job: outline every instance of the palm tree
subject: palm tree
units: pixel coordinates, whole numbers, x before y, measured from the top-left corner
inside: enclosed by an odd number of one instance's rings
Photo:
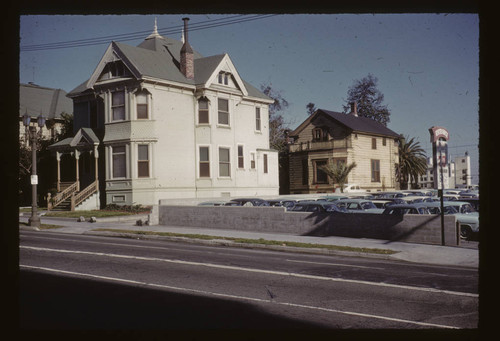
[[[402,188],[407,187],[409,183],[416,184],[418,180],[418,176],[425,174],[427,169],[427,158],[425,152],[421,147],[418,141],[414,141],[414,138],[405,137],[400,139],[399,148],[399,164],[396,170],[396,177],[398,178]]]
[[[325,165],[319,168],[326,173],[335,183],[340,185],[341,192],[343,193],[344,186],[347,182],[348,176],[352,169],[358,165],[354,162],[348,165],[344,162],[340,162],[333,166]]]

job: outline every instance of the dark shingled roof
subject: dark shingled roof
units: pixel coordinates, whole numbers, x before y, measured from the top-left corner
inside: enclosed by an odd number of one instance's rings
[[[305,127],[312,120],[318,115],[323,114],[341,124],[351,130],[357,132],[367,133],[386,136],[393,137],[400,137],[400,135],[375,120],[369,118],[358,116],[323,109],[319,109],[300,125],[294,131],[290,133],[290,136],[297,136]]]

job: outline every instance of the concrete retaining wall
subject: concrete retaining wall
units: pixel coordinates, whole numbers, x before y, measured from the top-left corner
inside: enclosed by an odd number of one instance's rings
[[[400,216],[392,215],[356,213],[340,214],[292,212],[286,212],[284,208],[272,207],[241,207],[221,206],[217,207],[207,206],[169,206],[161,205],[156,208],[158,216],[158,224],[163,225],[240,230],[253,232],[258,231],[272,233],[286,233],[296,235],[323,236],[338,236],[356,238],[366,238],[441,245],[441,220],[439,215],[410,215]],[[458,245],[459,241],[455,215],[446,215],[444,220],[445,232],[445,245]]]

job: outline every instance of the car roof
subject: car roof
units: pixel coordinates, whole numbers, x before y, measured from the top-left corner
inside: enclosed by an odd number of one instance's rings
[[[424,206],[425,205],[413,204],[394,204],[396,205],[391,205],[385,209],[400,208],[416,208]]]

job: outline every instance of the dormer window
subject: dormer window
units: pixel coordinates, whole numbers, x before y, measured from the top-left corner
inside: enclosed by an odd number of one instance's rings
[[[229,78],[230,74],[225,72],[220,72],[218,76],[218,83],[221,84],[228,85],[229,83]]]

